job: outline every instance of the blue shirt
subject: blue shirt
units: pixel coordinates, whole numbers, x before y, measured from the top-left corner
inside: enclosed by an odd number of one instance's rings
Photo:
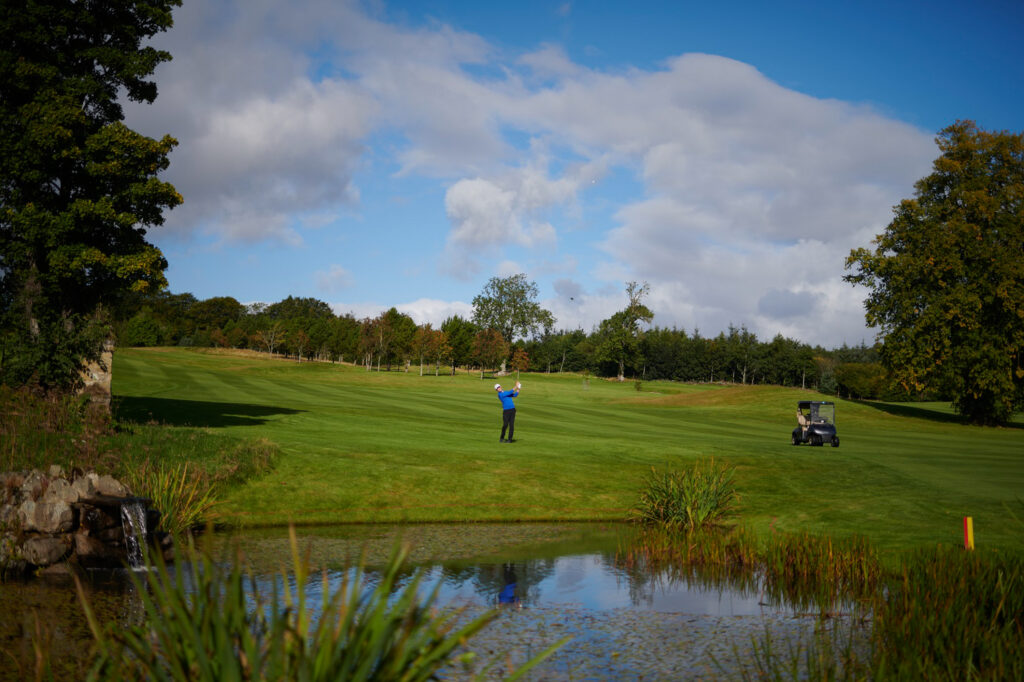
[[[512,409],[516,409],[512,398],[518,396],[518,391],[514,389],[509,391],[499,392],[497,394],[505,410]]]

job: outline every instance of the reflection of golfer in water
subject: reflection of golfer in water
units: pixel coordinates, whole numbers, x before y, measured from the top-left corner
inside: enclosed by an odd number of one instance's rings
[[[514,564],[508,563],[503,565],[504,585],[498,596],[498,602],[499,606],[521,606],[519,598],[516,596],[517,580]]]
[[[503,392],[501,384],[495,384],[494,388],[503,407],[503,420],[501,433],[499,442],[514,442],[514,426],[516,409],[512,398],[518,396],[521,384],[517,382],[512,390]],[[505,437],[507,431],[508,435],[507,441]]]

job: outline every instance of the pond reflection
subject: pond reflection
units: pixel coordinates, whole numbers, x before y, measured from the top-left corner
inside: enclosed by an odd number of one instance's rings
[[[320,604],[324,588],[333,593],[354,573],[351,567],[362,560],[369,587],[379,581],[379,571],[399,541],[410,547],[410,563],[398,582],[402,587],[420,573],[424,590],[438,589],[437,605],[463,608],[467,618],[497,606],[503,614],[469,643],[481,657],[466,670],[446,669],[443,679],[461,679],[484,671],[485,661],[503,661],[486,674],[497,678],[568,634],[574,639],[544,664],[535,679],[676,679],[680,677],[722,678],[724,670],[740,670],[745,646],[768,629],[783,644],[800,640],[815,628],[815,621],[780,600],[765,598],[760,578],[752,572],[706,571],[692,569],[650,570],[619,558],[633,531],[629,526],[613,524],[442,524],[410,526],[356,526],[297,529],[298,545],[314,570],[306,586],[308,604]],[[32,659],[36,613],[50,625],[51,657],[62,662],[57,672],[62,679],[82,679],[91,639],[70,581],[0,584],[0,645],[17,663],[0,666],[0,679],[25,679]],[[214,556],[248,565],[260,591],[269,594],[274,583],[283,579],[294,585],[291,542],[286,528],[208,534],[199,544]],[[144,618],[135,589],[121,574],[95,574],[86,580],[94,608],[102,622],[137,623]]]

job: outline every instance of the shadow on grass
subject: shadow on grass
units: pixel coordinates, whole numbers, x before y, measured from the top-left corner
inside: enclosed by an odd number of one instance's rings
[[[115,417],[126,422],[143,423],[155,422],[173,426],[213,427],[242,426],[252,426],[265,424],[271,416],[296,414],[303,411],[289,408],[250,404],[198,401],[162,398],[125,396],[114,398],[113,410]]]
[[[972,423],[959,415],[913,404],[889,403],[861,400],[852,400],[857,404],[872,408],[892,415],[911,418],[923,419],[936,422],[966,425]],[[1005,428],[1024,429],[1024,422],[1021,421],[1023,415],[1017,414],[1007,423],[1001,426]]]

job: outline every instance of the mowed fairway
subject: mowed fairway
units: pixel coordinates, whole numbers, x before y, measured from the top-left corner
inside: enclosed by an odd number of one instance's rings
[[[490,381],[471,375],[419,377],[417,365],[408,372],[367,372],[362,367],[288,361],[251,355],[180,349],[121,349],[115,355],[113,389],[121,418],[211,429],[245,438],[264,437],[279,445],[283,454],[274,472],[229,493],[220,509],[223,521],[243,525],[377,521],[623,520],[651,467],[679,467],[709,457],[737,466],[741,522],[762,533],[772,529],[843,536],[859,532],[886,550],[962,542],[962,516],[973,516],[977,544],[1008,549],[1024,548],[1024,425],[1019,420],[1009,428],[980,428],[957,423],[942,406],[900,406],[838,401],[837,418],[841,448],[792,447],[789,442],[797,400],[824,398],[815,392],[787,388],[646,383],[638,394],[632,382],[621,384],[591,378],[586,389],[580,375],[523,374],[523,391],[517,400],[516,444],[499,444],[501,410]]]

